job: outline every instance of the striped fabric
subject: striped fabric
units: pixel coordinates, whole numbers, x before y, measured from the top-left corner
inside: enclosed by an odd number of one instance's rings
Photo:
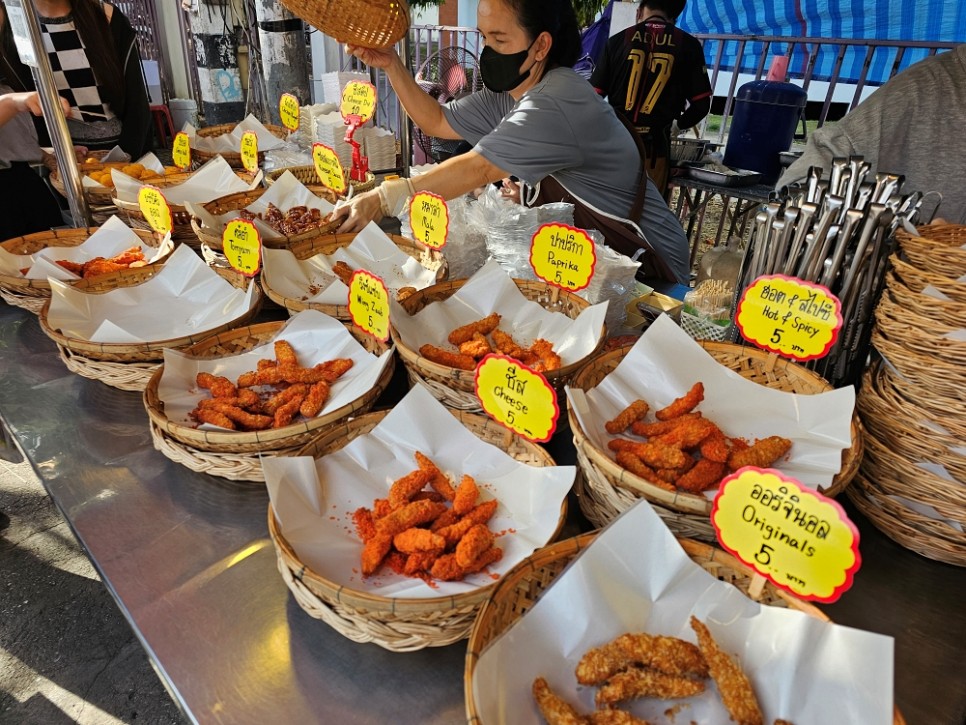
[[[962,0],[727,0],[688,0],[684,13],[679,20],[679,26],[693,34],[716,34],[851,39],[900,40],[966,42],[966,3]],[[892,73],[897,54],[896,48],[880,48],[873,55],[865,82],[875,85],[885,82]],[[857,81],[861,75],[867,48],[859,47],[847,50],[838,76],[840,81]],[[812,76],[816,80],[829,80],[833,74],[838,55],[838,48],[826,46],[820,51]],[[755,73],[762,47],[761,43],[748,43],[742,60],[741,71]],[[805,72],[807,55],[799,44],[794,50],[789,67],[789,77],[801,79]],[[911,48],[903,54],[897,70],[903,69],[925,57],[929,51]],[[721,68],[734,68],[737,46],[729,42],[724,47]],[[719,50],[718,41],[706,41],[705,54],[710,66]],[[769,55],[787,53],[787,45],[774,43],[769,49]]]

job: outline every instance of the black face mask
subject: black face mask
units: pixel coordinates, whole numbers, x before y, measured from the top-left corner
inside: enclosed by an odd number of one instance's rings
[[[483,84],[489,90],[495,92],[506,92],[515,89],[529,77],[533,65],[524,72],[520,73],[520,66],[526,59],[534,41],[524,50],[516,53],[502,54],[485,45],[480,56],[480,71]]]

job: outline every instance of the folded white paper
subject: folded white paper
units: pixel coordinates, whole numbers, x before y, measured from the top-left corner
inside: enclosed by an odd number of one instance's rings
[[[243,134],[247,131],[254,131],[257,138],[259,151],[266,151],[280,147],[285,143],[269,131],[257,118],[250,114],[234,127],[231,132],[215,136],[199,136],[194,126],[189,123],[182,128],[188,135],[190,148],[215,153],[238,153],[240,149],[240,141]]]

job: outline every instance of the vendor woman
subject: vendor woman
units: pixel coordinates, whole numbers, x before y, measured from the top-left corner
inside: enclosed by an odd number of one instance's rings
[[[532,205],[558,201],[574,202],[576,226],[601,230],[611,248],[641,261],[645,274],[687,284],[689,273],[689,244],[681,226],[644,171],[643,152],[635,136],[587,81],[570,68],[580,55],[580,41],[571,0],[479,0],[477,24],[486,44],[479,59],[484,90],[442,106],[420,88],[393,49],[379,50],[350,46],[346,49],[368,65],[385,69],[396,93],[413,122],[428,135],[448,139],[463,139],[475,145],[471,151],[451,159],[415,178],[386,181],[378,189],[358,196],[334,213],[343,221],[339,232],[356,231],[380,216],[397,216],[412,193],[429,190],[449,200],[485,184],[514,175],[525,182],[524,200]]]

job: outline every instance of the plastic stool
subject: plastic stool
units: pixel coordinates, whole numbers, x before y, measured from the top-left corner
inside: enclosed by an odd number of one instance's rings
[[[167,147],[173,140],[175,133],[173,121],[169,108],[165,103],[158,105],[151,105],[150,110],[154,120],[156,133],[158,141],[160,147]]]

